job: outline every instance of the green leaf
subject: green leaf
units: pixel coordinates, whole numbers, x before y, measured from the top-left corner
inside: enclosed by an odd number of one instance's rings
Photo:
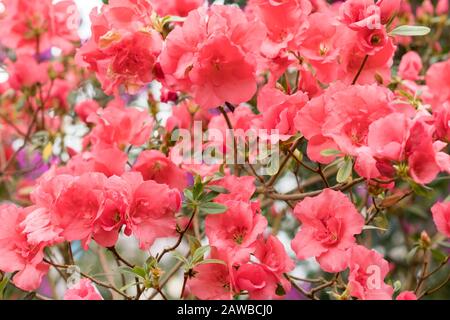
[[[389,35],[404,36],[424,36],[430,33],[431,29],[427,27],[423,26],[415,26],[403,25],[397,27],[389,33],[391,34]]]
[[[227,206],[224,205],[219,203],[210,202],[208,203],[201,204],[200,209],[203,212],[207,214],[218,214],[223,213],[228,209]]]
[[[192,236],[188,236],[188,241],[190,250],[190,254],[193,256],[197,249],[201,247],[201,243],[200,242],[196,237]]]
[[[197,181],[195,185],[194,185],[192,193],[193,193],[193,198],[194,200],[198,199],[203,192],[204,188],[204,186],[202,182],[200,180],[198,183]]]
[[[136,266],[132,268],[128,267],[124,267],[120,268],[125,272],[144,279],[146,278],[146,273],[143,267]]]
[[[4,291],[9,281],[9,279],[5,276],[2,280],[1,282],[0,280],[0,300],[3,300],[4,296]]]
[[[142,283],[140,282],[134,282],[127,284],[119,289],[119,290],[123,292],[127,290],[129,288],[133,286]]]
[[[387,231],[387,229],[376,226],[371,225],[367,225],[363,227],[363,230],[377,230],[385,232]]]
[[[204,257],[204,254],[208,251],[210,247],[208,246],[204,246],[199,248],[194,252],[192,259],[192,261],[194,265],[198,262],[202,261]]]
[[[389,228],[389,221],[385,214],[380,214],[374,218],[374,223],[376,227],[377,228],[382,230],[386,230],[386,232]]]
[[[178,260],[182,262],[184,264],[185,268],[185,270],[187,270],[191,269],[191,262],[184,256],[180,253],[176,251],[173,253],[173,257]]]
[[[339,183],[343,183],[347,181],[351,175],[352,173],[353,167],[353,163],[351,158],[347,158],[342,166],[339,170],[337,174],[337,182]]]
[[[225,265],[227,264],[223,261],[218,259],[204,259],[204,260],[197,263],[196,265],[207,264],[220,264]]]
[[[231,192],[225,188],[221,186],[215,185],[208,185],[210,186],[206,186],[206,189],[213,191],[220,194],[228,194]]]
[[[450,242],[441,241],[443,242],[439,242],[439,245],[445,248],[450,248]]]
[[[109,0],[102,0],[103,3],[107,5],[108,3],[109,5]]]
[[[394,288],[394,292],[397,292],[401,290],[402,285],[400,281],[398,280],[394,282],[393,286]]]
[[[210,192],[209,192],[202,197],[201,197],[200,201],[206,203],[208,202],[212,202],[219,194],[219,193],[212,191]]]
[[[326,150],[322,150],[321,153],[322,156],[327,157],[341,155],[342,153],[341,151],[333,149],[324,149]]]
[[[184,189],[184,195],[186,199],[192,202],[193,200],[194,202],[194,199],[192,191],[190,189],[186,189],[185,191]]]
[[[409,184],[411,187],[414,193],[418,195],[426,198],[430,198],[432,194],[433,189],[423,185],[421,185],[415,182],[411,179],[408,179]]]
[[[416,246],[407,254],[406,259],[407,263],[410,264],[411,264],[411,263],[416,255],[418,250],[420,249],[418,248],[420,247]]]
[[[437,249],[431,249],[432,255],[435,260],[440,263],[444,262],[447,258],[447,255],[446,255],[441,251]]]

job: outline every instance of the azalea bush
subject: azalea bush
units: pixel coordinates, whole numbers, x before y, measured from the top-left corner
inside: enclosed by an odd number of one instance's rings
[[[0,5],[0,297],[6,299],[146,300],[151,299],[389,299],[405,300],[450,298],[449,242],[450,232],[449,174],[450,170],[450,78],[448,1],[354,0],[327,2],[323,0],[262,0],[209,2],[201,0],[111,0],[100,3],[86,16],[72,0],[53,1],[1,0]],[[90,29],[90,37],[83,36],[82,29]]]

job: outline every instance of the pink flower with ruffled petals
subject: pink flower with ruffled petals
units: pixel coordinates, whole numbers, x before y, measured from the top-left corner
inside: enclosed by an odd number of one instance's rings
[[[212,182],[211,185],[219,186],[225,188],[227,192],[219,194],[214,200],[215,202],[224,203],[230,200],[234,200],[238,201],[249,202],[256,190],[255,182],[255,178],[252,176],[245,176],[237,177],[233,175],[227,174],[222,179]]]
[[[156,150],[147,150],[140,153],[135,163],[132,168],[133,171],[136,171],[141,173],[144,180],[153,180],[158,183],[167,185],[171,188],[175,188],[181,191],[188,185],[187,177],[187,173],[176,165],[167,157],[162,153]]]
[[[104,109],[101,109],[96,113],[90,115],[87,119],[88,122],[95,125],[89,136],[95,145],[100,143],[110,145],[114,145],[121,148],[129,144],[139,146],[145,143],[150,137],[153,127],[153,119],[148,112],[132,107],[117,106],[111,105]]]
[[[14,272],[19,271],[12,279],[13,283],[18,287],[23,290],[29,291],[36,290],[40,285],[42,277],[47,273],[49,266],[43,262],[44,255],[43,251],[45,247],[50,246],[63,240],[60,234],[62,230],[54,226],[51,221],[49,212],[42,208],[35,207],[19,208],[12,204],[0,205],[0,218],[2,222],[0,225],[0,269],[4,272]]]
[[[385,283],[384,280],[389,271],[389,265],[387,261],[383,259],[382,255],[377,252],[358,245],[351,248],[348,252],[349,269],[350,268],[348,287],[351,295],[352,296],[362,300],[392,300],[393,288]]]
[[[147,250],[157,238],[163,237],[176,236],[176,221],[175,214],[179,211],[181,204],[181,197],[178,190],[169,188],[166,184],[159,184],[154,181],[150,180],[137,185],[133,193],[133,201],[130,207],[129,212],[126,218],[127,227],[126,232],[128,234],[132,233],[139,241],[139,245],[142,250]]]
[[[260,91],[258,95],[258,107],[262,114],[262,120],[263,128],[270,130],[277,129],[280,135],[286,135],[286,138],[296,133],[294,122],[295,115],[307,102],[309,100],[307,94],[299,91],[291,95],[283,93],[283,92],[275,88],[269,86],[265,86]]]
[[[20,0],[3,0],[2,2],[5,8],[5,18],[0,20],[0,27],[2,31],[2,44],[8,47],[13,48],[22,53],[34,54],[38,54],[53,47],[56,47],[67,53],[73,50],[75,42],[79,40],[77,32],[79,25],[79,15],[76,4],[71,0],[65,0],[55,3],[51,0],[34,1]],[[40,52],[36,52],[38,47]]]
[[[337,149],[348,155],[357,155],[360,147],[367,145],[369,126],[376,120],[393,112],[394,108],[393,103],[394,95],[387,89],[378,85],[354,86],[347,87],[341,83],[337,83],[327,89],[322,95],[311,100],[298,113],[294,121],[297,129],[309,140],[308,149],[308,155],[312,160],[327,163],[332,161],[334,157],[324,157],[320,152],[327,149]]]
[[[227,6],[214,5],[207,9],[201,8],[191,12],[182,26],[178,26],[167,36],[166,45],[161,55],[161,66],[165,76],[165,81],[169,87],[188,92],[202,108],[214,108],[227,102],[238,104],[250,100],[256,92],[256,68],[259,45],[263,39],[264,32],[258,24],[250,23],[239,8]]]
[[[151,28],[152,24],[151,18],[152,8],[148,0],[115,0],[102,7],[101,12],[97,13],[95,8],[91,13],[90,17],[92,22],[92,38],[80,48],[77,54],[77,59],[80,64],[89,66],[91,70],[95,72],[106,93],[110,94],[118,91],[119,86],[123,85],[129,93],[135,94],[144,86],[152,81],[155,64],[163,46],[162,36],[155,30]]]
[[[254,248],[255,243],[259,235],[263,233],[267,225],[267,220],[259,211],[259,204],[231,200],[224,203],[227,207],[227,211],[221,214],[212,215],[208,215],[205,220],[206,234],[211,245],[220,248],[230,248],[234,250],[249,248]]]
[[[364,220],[349,199],[343,193],[327,189],[318,196],[313,198],[307,198],[297,205],[294,210],[294,214],[302,223],[300,230],[292,241],[292,247],[299,259],[306,259],[311,257],[315,257],[323,270],[329,272],[339,272],[343,270],[347,267],[346,250],[355,245],[355,235],[360,234],[364,224]]]
[[[236,287],[240,290],[248,292],[251,299],[258,300],[271,300],[277,298],[277,294],[276,293],[278,285],[278,279],[269,271],[259,264],[248,263],[241,266],[239,268],[235,273],[235,279]]]
[[[191,293],[201,300],[231,300],[236,290],[234,280],[234,269],[240,265],[248,262],[250,258],[248,251],[242,251],[238,253],[227,250],[223,248],[211,247],[211,251],[208,258],[221,261],[223,263],[214,263],[198,264],[194,269],[194,277],[190,278],[187,283],[187,287]]]

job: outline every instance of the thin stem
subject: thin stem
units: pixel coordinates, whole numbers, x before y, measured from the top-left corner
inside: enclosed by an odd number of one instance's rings
[[[305,193],[281,194],[275,193],[267,193],[267,196],[271,198],[276,200],[293,201],[297,201],[305,199],[307,197],[311,197],[319,195],[322,191],[323,190],[318,190],[314,191]],[[345,191],[360,183],[364,181],[364,178],[358,178],[349,183],[345,184],[339,184],[332,187],[330,188],[336,191]]]
[[[355,85],[363,70],[365,65],[366,65],[367,61],[368,61],[369,55],[366,55],[364,58],[360,67],[352,82],[352,85]]]
[[[424,249],[424,257],[422,265],[422,270],[418,279],[416,287],[414,291],[417,294],[419,291],[426,278],[424,277],[426,276],[429,263],[429,257],[428,250],[426,249]]]
[[[111,247],[107,248],[115,257],[117,260],[123,263],[129,267],[131,268],[135,267],[133,266],[135,265],[129,262],[121,256],[118,252],[115,247]]]
[[[428,295],[430,295],[438,291],[447,285],[450,281],[450,273],[445,280],[445,281],[440,284],[436,287],[431,289],[429,289],[422,293],[418,298],[418,299],[422,299],[424,297]]]
[[[131,299],[131,297],[130,297],[121,291],[117,288],[111,285],[98,280],[87,274],[80,271],[80,275],[90,280],[96,284],[103,287],[111,290],[121,295],[122,296],[127,299]],[[62,265],[51,262],[50,260],[44,259],[44,261],[52,266],[57,269],[67,269],[72,266],[66,265]]]
[[[196,207],[193,212],[187,225],[184,230],[181,231],[178,239],[176,243],[172,247],[164,249],[160,255],[158,255],[157,260],[157,262],[160,262],[164,255],[178,248],[178,247],[181,243],[185,234],[189,229],[192,223],[194,218],[197,214],[198,212],[198,208]]]
[[[290,149],[288,154],[283,161],[278,171],[275,175],[271,177],[266,186],[268,187],[272,187],[275,183],[283,171],[283,170],[289,161],[294,151],[295,150],[302,139],[303,138],[299,138],[293,143]]]
[[[182,289],[180,295],[180,299],[183,299],[185,290],[186,288],[186,286],[188,278],[188,274],[186,273],[185,272],[182,286]]]
[[[219,110],[224,117],[231,134],[233,143],[233,148],[234,156],[233,154],[234,173],[235,175],[239,175],[238,156],[237,141],[234,134],[233,127],[233,126],[229,117],[227,113],[222,106],[221,107],[220,105]]]

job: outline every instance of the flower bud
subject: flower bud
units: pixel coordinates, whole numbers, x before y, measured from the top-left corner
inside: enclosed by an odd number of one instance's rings
[[[429,248],[431,245],[431,239],[426,231],[422,231],[421,235],[420,236],[420,244],[422,248]]]

